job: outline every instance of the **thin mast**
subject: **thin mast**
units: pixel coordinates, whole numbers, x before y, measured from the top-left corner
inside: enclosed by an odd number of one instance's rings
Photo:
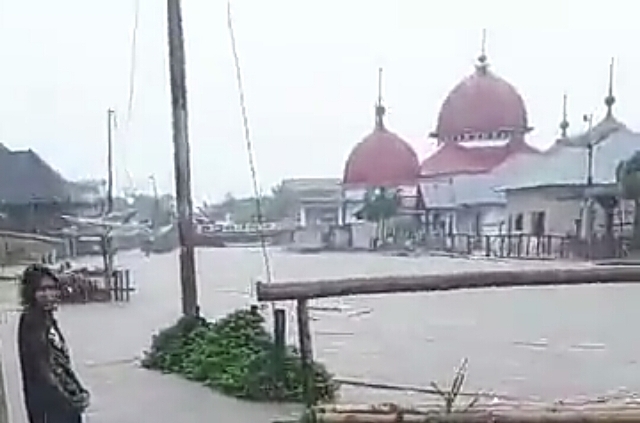
[[[167,0],[167,10],[170,74],[170,82],[172,98],[173,134],[176,199],[179,222],[178,226],[181,249],[180,254],[180,265],[182,296],[182,311],[185,316],[197,316],[199,311],[195,270],[195,260],[194,255],[191,187],[190,174],[190,158],[188,136],[188,121],[184,41],[182,22],[181,0]]]
[[[157,222],[159,217],[160,205],[159,195],[158,193],[156,177],[152,174],[149,178],[151,183],[154,197],[154,205],[152,227],[155,230],[157,227]]]
[[[106,214],[109,214],[113,212],[113,138],[113,123],[114,113],[115,113],[113,109],[108,109],[107,114],[107,146],[108,150],[107,155],[107,171],[108,175],[107,180],[107,201]]]

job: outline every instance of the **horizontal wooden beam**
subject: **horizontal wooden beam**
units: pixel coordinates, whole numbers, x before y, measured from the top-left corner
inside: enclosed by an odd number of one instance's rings
[[[455,412],[448,414],[437,413],[422,415],[416,415],[399,413],[389,414],[359,413],[327,413],[317,414],[314,421],[321,423],[391,423],[395,422],[418,423],[485,423],[489,422],[498,423],[618,423],[628,423],[640,421],[640,410],[636,409],[617,411],[599,411],[595,412],[585,411],[559,412],[495,411],[476,411],[472,410],[465,412]]]
[[[502,288],[532,286],[595,284],[636,283],[640,282],[640,266],[625,266],[609,265],[605,266],[585,265],[569,268],[555,268],[551,267],[531,269],[509,269],[438,273],[422,275],[363,277],[316,281],[272,283],[268,284],[257,282],[257,300],[262,301],[272,301],[379,294],[419,292],[487,288]]]
[[[6,238],[37,242],[45,243],[50,244],[61,244],[65,242],[65,240],[61,238],[57,238],[30,233],[10,231],[4,230],[0,230],[0,238]]]

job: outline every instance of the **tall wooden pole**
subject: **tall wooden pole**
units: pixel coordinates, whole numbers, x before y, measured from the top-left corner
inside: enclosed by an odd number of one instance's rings
[[[190,156],[188,138],[188,123],[185,60],[181,5],[180,0],[167,0],[170,80],[172,100],[174,157],[176,198],[178,215],[178,226],[181,249],[180,254],[180,264],[182,295],[182,310],[184,315],[195,317],[198,313],[197,291],[193,242],[192,200],[191,196],[190,165]]]
[[[591,190],[593,183],[593,148],[596,141],[593,137],[595,135],[592,133],[593,125],[593,114],[588,115],[584,115],[583,119],[588,123],[587,137],[588,141],[587,148],[587,172],[585,196],[585,217],[584,221],[585,227],[585,236],[587,243],[587,260],[592,258],[594,227],[594,222],[593,209],[594,203]]]
[[[160,203],[156,179],[154,175],[151,175],[149,178],[151,183],[154,199],[154,206],[152,218],[152,231],[156,231],[159,217],[160,207]]]
[[[107,186],[105,215],[109,215],[113,212],[114,204],[113,192],[114,188],[113,161],[113,127],[115,112],[113,109],[107,109]],[[105,283],[107,287],[112,287],[112,280],[114,265],[114,255],[112,241],[111,228],[105,228],[105,232],[101,237],[101,244],[103,259]]]
[[[107,114],[107,146],[108,150],[107,155],[108,174],[107,181],[107,201],[106,214],[109,214],[113,212],[113,186],[114,182],[113,175],[113,123],[114,113],[115,113],[113,109],[108,109]]]

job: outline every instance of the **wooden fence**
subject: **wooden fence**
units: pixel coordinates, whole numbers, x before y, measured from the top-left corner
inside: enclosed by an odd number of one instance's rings
[[[62,295],[61,302],[68,303],[108,302],[111,301],[122,302],[129,301],[133,290],[130,270],[126,269],[113,270],[113,272],[110,278],[102,272],[76,271],[63,274],[60,277]]]
[[[611,240],[600,238],[594,238],[591,243],[574,236],[517,234],[478,235],[468,234],[452,234],[432,238],[427,242],[427,246],[432,249],[467,255],[479,255],[488,257],[511,258],[567,259],[572,258],[607,258],[620,257],[625,255],[624,247],[626,240],[620,238]]]

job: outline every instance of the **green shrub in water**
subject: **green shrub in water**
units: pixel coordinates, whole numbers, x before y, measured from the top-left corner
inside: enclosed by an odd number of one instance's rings
[[[258,401],[283,401],[298,402],[303,400],[304,375],[299,354],[293,348],[287,348],[283,356],[277,352],[272,338],[265,329],[264,319],[257,310],[241,309],[216,322],[210,322],[198,317],[183,317],[174,325],[162,331],[154,337],[150,350],[146,353],[143,362],[143,367],[170,373],[177,373],[189,379],[200,382],[231,396]],[[337,389],[325,367],[318,363],[314,363],[313,368],[315,383],[315,398],[321,401],[333,400]]]

